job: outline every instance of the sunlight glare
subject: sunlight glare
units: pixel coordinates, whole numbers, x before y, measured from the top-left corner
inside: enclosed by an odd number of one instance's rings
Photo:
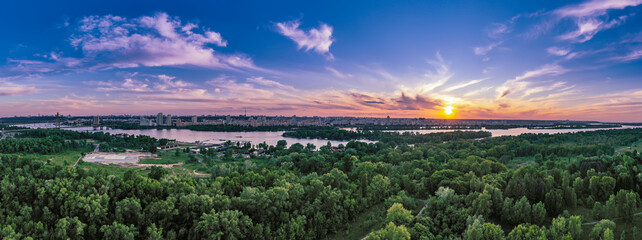
[[[454,107],[450,106],[446,106],[448,107],[444,107],[444,113],[447,115],[451,115],[453,113]]]

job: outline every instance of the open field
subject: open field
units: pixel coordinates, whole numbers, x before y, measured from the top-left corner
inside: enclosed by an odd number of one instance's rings
[[[114,163],[137,163],[140,157],[148,157],[152,155],[150,153],[132,152],[118,153],[113,153],[97,152],[91,153],[86,155],[82,160],[86,162],[90,162],[107,163],[105,164]]]
[[[180,152],[179,151],[178,156],[175,151],[162,151],[156,154],[140,158],[140,162],[138,163],[149,164],[173,164],[178,163],[185,162],[189,160],[189,153]]]
[[[629,146],[624,146],[616,150],[616,154],[620,154],[627,151],[632,151],[637,150],[638,152],[642,152],[642,140],[641,140],[634,143]]]
[[[383,203],[374,206],[367,210],[359,214],[354,221],[348,224],[347,230],[338,232],[335,234],[331,235],[326,238],[328,240],[332,239],[341,240],[346,240],[361,239],[367,235],[371,232],[381,227],[383,223],[383,219],[385,216],[385,211]]]
[[[39,160],[45,162],[49,161],[50,164],[60,165],[62,166],[73,165],[78,159],[81,155],[81,153],[89,151],[89,148],[85,149],[80,149],[66,150],[62,152],[54,154],[0,154],[1,155],[13,155],[17,156],[21,158],[27,158]]]

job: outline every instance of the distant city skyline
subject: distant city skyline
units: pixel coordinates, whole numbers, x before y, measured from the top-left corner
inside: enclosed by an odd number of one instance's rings
[[[366,1],[348,2],[343,1],[221,2],[185,1],[177,4],[171,1],[157,1],[153,4],[127,1],[96,3],[81,1],[13,1],[0,8],[0,25],[4,31],[0,42],[0,91],[0,117],[61,114],[82,115],[155,115],[159,112],[175,115],[232,115],[335,116],[414,118],[580,120],[642,122],[642,28],[642,0],[524,1],[437,1],[415,2]]]

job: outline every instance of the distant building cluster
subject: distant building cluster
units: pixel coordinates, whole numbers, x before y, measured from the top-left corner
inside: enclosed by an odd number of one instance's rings
[[[56,126],[75,126],[82,125],[100,128],[104,124],[108,125],[112,122],[122,122],[144,126],[172,126],[181,127],[195,125],[218,125],[261,126],[327,126],[350,127],[379,126],[414,126],[430,128],[474,128],[494,126],[499,127],[528,127],[569,126],[575,124],[591,125],[596,124],[617,124],[615,123],[602,123],[594,121],[545,120],[504,120],[482,119],[440,119],[418,118],[395,118],[387,117],[383,118],[371,117],[346,117],[290,116],[271,116],[261,115],[257,116],[237,115],[219,115],[179,116],[168,114],[158,113],[154,115],[148,115],[144,116],[128,115],[78,116],[77,117],[58,115],[51,115],[35,117],[12,117],[24,121],[37,121],[31,118],[36,118],[56,123]]]
[[[199,122],[197,116],[192,116],[189,120],[191,121],[184,121],[185,117],[178,117],[174,120],[171,114],[163,115],[163,113],[158,113],[154,119],[141,116],[139,122],[141,126],[179,126],[202,125],[230,125],[253,126],[314,126],[327,125],[327,122],[323,121],[320,117],[308,118],[297,118],[296,116],[288,117],[278,117],[256,116],[242,116],[234,117],[230,115],[222,116],[208,117]]]
[[[379,118],[369,117],[365,118],[355,117],[298,117],[295,115],[290,117],[280,116],[247,116],[243,115],[233,116],[229,115],[201,116],[202,120],[199,123],[199,117],[195,116],[188,117],[182,116],[174,118],[171,114],[163,115],[163,113],[158,113],[155,118],[147,118],[144,116],[140,116],[140,126],[173,126],[208,125],[224,125],[257,126],[345,126],[349,127],[370,126],[446,126],[455,127],[470,126],[470,127],[495,125],[496,126],[512,126],[516,125],[525,126],[550,126],[562,123],[568,123],[569,121],[526,120],[496,120],[474,119],[437,119],[415,118]]]
[[[149,118],[149,119],[144,116],[140,116],[140,121],[139,119],[140,126],[185,126],[198,123],[197,122],[197,117],[195,116],[192,117],[192,122],[183,122],[181,118],[178,118],[174,120],[172,115],[170,114],[165,115],[164,116],[162,112],[156,115],[155,119]]]

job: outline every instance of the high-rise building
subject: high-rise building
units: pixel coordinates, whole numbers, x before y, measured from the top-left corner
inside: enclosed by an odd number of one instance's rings
[[[198,120],[197,116],[193,116],[192,119],[192,124],[197,124]]]
[[[163,125],[163,114],[161,111],[159,114],[158,112],[156,119],[156,123],[158,126]]]
[[[93,116],[93,120],[92,124],[93,128],[96,128],[100,126],[100,117],[98,116]]]
[[[293,125],[291,126],[297,125],[296,115],[293,115],[291,119],[290,120],[289,125]]]
[[[166,120],[165,125],[167,126],[171,126],[172,124],[172,115],[170,114],[168,114],[166,118]]]
[[[152,121],[152,119],[147,119],[142,116],[140,118],[140,126],[152,126],[155,124]]]
[[[232,116],[228,115],[226,117],[226,122],[224,123],[228,124],[231,124],[231,120],[232,122],[231,117]]]

